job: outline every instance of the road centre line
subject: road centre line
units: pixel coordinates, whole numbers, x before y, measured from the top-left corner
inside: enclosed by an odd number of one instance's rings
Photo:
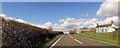
[[[76,39],[74,39],[70,34],[69,36],[77,42],[81,44],[83,44],[83,43]]]
[[[74,39],[75,41],[81,44],[83,44],[83,43],[76,39]]]

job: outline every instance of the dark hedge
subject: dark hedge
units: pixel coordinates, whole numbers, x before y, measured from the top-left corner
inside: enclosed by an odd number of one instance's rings
[[[61,34],[58,32],[54,32],[50,30],[45,29],[33,26],[32,26],[28,24],[21,23],[13,20],[10,20],[2,19],[2,48],[37,48],[35,47],[43,48],[47,42],[53,39],[56,35]]]

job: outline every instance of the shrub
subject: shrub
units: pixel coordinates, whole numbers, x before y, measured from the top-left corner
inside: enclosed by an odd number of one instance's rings
[[[27,47],[25,48],[30,47],[34,48],[37,47],[42,47],[40,48],[44,47],[44,46],[48,40],[45,39],[47,38],[52,39],[53,38],[57,35],[59,34],[59,33],[47,30],[47,29],[40,28],[38,27],[32,26],[28,24],[21,23],[13,20],[10,20],[2,19],[2,23],[3,21],[2,26],[2,32],[3,30],[2,35],[2,47],[4,48],[5,47],[14,48],[18,48],[25,47],[23,48]]]

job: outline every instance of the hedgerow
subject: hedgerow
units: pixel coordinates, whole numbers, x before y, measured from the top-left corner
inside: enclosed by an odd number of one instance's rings
[[[27,24],[18,22],[13,20],[10,20],[2,19],[2,46],[3,48],[7,47],[12,48],[24,48],[22,47],[26,48],[30,47],[31,48],[40,47],[40,48],[44,47],[46,43],[57,35],[60,34],[60,33],[49,30],[42,28],[41,28]]]

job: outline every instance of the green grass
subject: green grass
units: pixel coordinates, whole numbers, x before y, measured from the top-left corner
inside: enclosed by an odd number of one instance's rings
[[[57,39],[61,37],[61,35],[57,35],[57,36],[47,43],[46,42],[46,47],[44,48],[47,48],[51,46],[56,40],[57,42]]]
[[[118,45],[118,38],[116,34],[118,33],[99,33],[87,32],[88,33],[84,33],[76,34],[82,37],[88,38],[100,41],[106,42],[111,44]]]

